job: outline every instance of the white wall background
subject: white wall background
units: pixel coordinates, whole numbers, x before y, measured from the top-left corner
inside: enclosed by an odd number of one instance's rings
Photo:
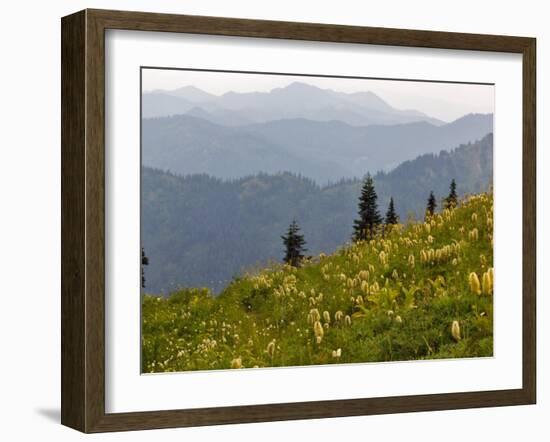
[[[108,0],[53,0],[46,2],[20,0],[5,3],[2,10],[0,88],[0,273],[1,277],[0,314],[0,435],[3,440],[82,440],[85,436],[59,425],[60,389],[60,38],[60,17],[86,7],[345,24],[533,36],[538,38],[538,272],[538,307],[539,403],[535,406],[361,417],[110,434],[91,436],[96,440],[191,440],[214,439],[226,441],[300,439],[332,440],[360,438],[375,440],[439,441],[490,440],[548,440],[550,433],[550,385],[545,375],[550,369],[550,327],[544,316],[550,306],[544,295],[550,288],[550,276],[544,273],[549,258],[550,232],[543,227],[550,222],[550,203],[543,192],[550,184],[550,175],[543,175],[550,167],[550,154],[543,149],[550,141],[550,130],[545,124],[550,118],[550,86],[543,80],[550,77],[550,31],[545,2],[530,0],[520,2],[464,0],[457,2],[395,0],[391,2],[284,0],[266,2],[249,0],[126,1]]]

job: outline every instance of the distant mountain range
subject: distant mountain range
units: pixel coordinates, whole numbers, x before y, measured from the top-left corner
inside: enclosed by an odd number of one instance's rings
[[[444,123],[417,110],[402,110],[394,108],[372,92],[343,93],[317,87],[301,82],[295,82],[285,87],[273,89],[269,92],[254,92],[246,93],[228,92],[220,96],[213,95],[193,86],[188,86],[173,90],[157,90],[142,94],[142,118],[162,117],[185,114],[205,119],[212,122],[226,126],[237,126],[277,120],[298,118],[324,122],[336,120],[354,126],[383,125],[391,125],[424,121],[437,126]]]
[[[271,174],[282,172],[291,172],[309,177],[322,184],[342,178],[361,177],[368,172],[387,171],[406,161],[425,153],[436,153],[480,138],[493,131],[493,114],[470,114],[450,123],[437,125],[424,121],[402,124],[386,125],[355,126],[339,121],[317,121],[305,118],[283,119],[231,127],[215,123],[194,112],[196,116],[186,115],[144,119],[142,127],[142,165],[171,171],[181,175],[203,173],[226,179],[234,179],[260,172]],[[268,93],[240,94],[227,94],[221,97],[233,106],[243,105],[252,95],[274,100],[290,88],[304,88],[304,85],[296,84]],[[174,92],[175,96],[169,96],[170,100],[206,100],[205,93],[197,89],[184,88]],[[384,103],[367,93],[351,94],[358,102],[372,100],[372,108],[385,109]],[[313,88],[331,96],[340,93]],[[303,101],[295,98],[295,103]]]
[[[289,173],[271,174],[257,174],[229,181],[206,175],[179,176],[165,171],[142,167],[142,212],[141,225],[142,243],[151,263],[145,268],[146,291],[154,293],[166,292],[177,286],[196,287],[209,287],[218,293],[231,278],[242,273],[244,269],[264,264],[270,260],[280,260],[284,251],[280,235],[284,233],[292,219],[296,218],[305,236],[309,253],[331,252],[351,239],[353,219],[357,216],[357,200],[360,193],[361,181],[357,179],[342,180],[329,186],[319,186],[311,179]],[[456,178],[459,194],[483,191],[492,183],[493,165],[493,135],[489,134],[478,141],[436,154],[429,153],[403,163],[388,173],[381,172],[374,176],[380,212],[385,213],[390,196],[394,198],[397,211],[403,221],[414,212],[419,218],[423,215],[429,191],[434,191],[440,207],[442,198],[447,195],[451,179]],[[180,117],[152,121],[172,122],[175,126],[179,126]],[[450,126],[460,134],[460,125],[466,123],[459,121]],[[219,127],[203,121],[208,128]]]

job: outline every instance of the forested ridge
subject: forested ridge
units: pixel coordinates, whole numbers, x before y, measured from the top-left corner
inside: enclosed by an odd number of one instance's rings
[[[405,161],[414,159],[419,155],[453,149],[460,144],[480,139],[492,131],[493,114],[468,114],[452,122],[438,126],[422,121],[413,123],[389,125],[352,126],[339,121],[316,121],[303,118],[285,119],[235,127],[219,124],[196,116],[182,115],[160,118],[144,119],[142,123],[142,164],[183,175],[201,173],[228,179],[240,178],[260,171],[271,174],[282,172],[300,173],[315,180],[320,185],[346,177],[361,179],[368,172],[373,174],[380,170],[389,171]]]
[[[281,237],[293,219],[297,220],[306,238],[309,254],[331,253],[351,240],[353,224],[362,183],[359,179],[346,179],[321,187],[313,179],[290,173],[260,174],[232,180],[225,180],[202,174],[183,176],[147,167],[142,167],[142,242],[150,262],[145,271],[147,293],[166,293],[178,287],[208,287],[217,293],[235,277],[254,266],[258,268],[272,261],[280,261],[284,252]],[[456,177],[458,195],[485,191],[492,184],[493,138],[490,133],[478,142],[462,145],[449,152],[443,150],[438,154],[427,154],[403,163],[390,172],[379,172],[373,176],[380,207],[385,211],[392,196],[395,204],[395,212],[403,222],[414,217],[423,218],[428,197],[432,191],[438,203],[447,195],[450,180]]]

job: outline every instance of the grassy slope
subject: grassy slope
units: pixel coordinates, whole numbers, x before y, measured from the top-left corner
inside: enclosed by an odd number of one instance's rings
[[[219,297],[213,298],[207,289],[184,289],[173,293],[167,298],[143,296],[143,372],[150,372],[304,365],[338,363],[491,356],[493,321],[492,288],[485,284],[480,294],[470,283],[470,273],[474,271],[481,283],[493,265],[492,240],[492,194],[481,194],[466,198],[456,209],[444,211],[425,223],[398,226],[383,239],[347,245],[333,255],[316,257],[299,269],[277,265],[234,281]],[[452,334],[452,321],[459,321],[460,339]],[[319,341],[320,326],[324,334]]]

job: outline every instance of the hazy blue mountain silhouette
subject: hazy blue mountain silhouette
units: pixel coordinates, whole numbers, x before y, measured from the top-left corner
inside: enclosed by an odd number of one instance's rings
[[[273,174],[283,170],[316,178],[347,176],[347,169],[322,158],[309,158],[275,143],[263,135],[215,124],[203,119],[184,115],[157,119],[144,120],[142,130],[142,165],[167,170],[183,175],[203,173],[222,178],[237,178],[260,172]]]
[[[220,96],[209,94],[192,85],[173,90],[157,90],[143,94],[142,114],[144,118],[171,116],[190,112],[194,108],[201,108],[212,122],[229,125],[237,125],[264,122],[272,120],[302,118],[318,121],[338,120],[351,125],[362,126],[377,124],[398,124],[421,121],[426,121],[436,125],[444,123],[417,110],[405,110],[395,109],[374,93],[370,92],[345,93],[324,89],[301,82],[295,82],[283,88],[276,88],[269,92],[254,92],[246,93],[228,92]]]
[[[493,114],[470,114],[450,123],[438,126],[425,122],[421,122],[393,125],[354,126],[338,121],[321,122],[302,118],[278,120],[232,127],[213,123],[202,108],[190,107],[192,115],[178,115],[171,117],[144,119],[142,127],[142,165],[171,171],[181,175],[203,173],[222,178],[238,178],[259,172],[272,173],[286,171],[307,176],[322,184],[345,177],[360,177],[369,171],[390,170],[399,164],[423,154],[448,150],[460,144],[479,139],[493,130]]]

